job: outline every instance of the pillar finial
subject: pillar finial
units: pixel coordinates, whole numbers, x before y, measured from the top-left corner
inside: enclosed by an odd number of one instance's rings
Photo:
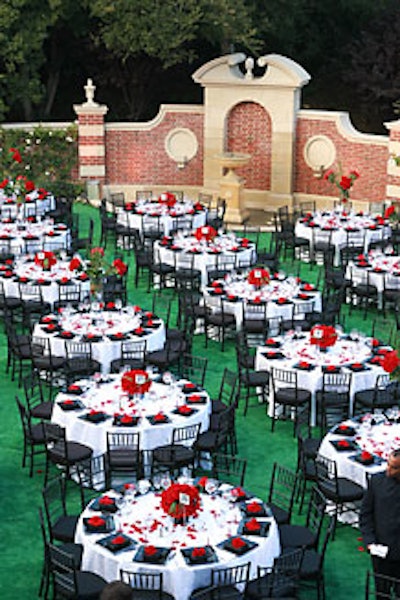
[[[84,87],[86,98],[86,105],[96,106],[98,105],[94,100],[94,95],[96,88],[97,87],[93,85],[93,82],[91,78],[87,78],[87,83]]]

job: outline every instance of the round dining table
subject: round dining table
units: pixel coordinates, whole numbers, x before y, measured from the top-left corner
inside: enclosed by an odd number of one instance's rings
[[[337,209],[332,211],[317,211],[304,216],[297,220],[295,227],[295,236],[309,240],[312,253],[312,243],[317,231],[332,232],[331,242],[335,249],[334,261],[336,265],[340,265],[340,249],[346,246],[347,238],[348,233],[360,233],[360,239],[363,239],[364,251],[367,252],[371,243],[389,237],[391,233],[390,223],[379,215],[375,216],[360,212],[348,211],[341,209]]]
[[[67,250],[70,246],[71,236],[67,225],[60,223],[54,224],[53,219],[37,217],[29,217],[26,219],[19,219],[15,220],[7,218],[3,218],[0,223],[0,246],[3,247],[7,244],[10,252],[15,255],[35,252],[42,250],[49,250],[53,251],[63,249]]]
[[[123,433],[136,432],[140,434],[140,450],[151,450],[161,445],[171,443],[173,428],[200,424],[200,431],[206,431],[209,425],[209,416],[211,411],[210,398],[205,389],[198,389],[196,385],[187,380],[175,380],[168,374],[164,375],[165,383],[162,376],[149,370],[151,385],[148,391],[143,395],[129,396],[121,384],[124,373],[104,375],[97,374],[91,378],[77,381],[56,396],[52,415],[52,421],[66,428],[67,439],[84,443],[92,448],[94,457],[105,453],[107,448],[107,432]]]
[[[4,292],[6,297],[19,297],[19,283],[37,285],[42,286],[42,296],[44,301],[53,305],[59,298],[59,285],[79,285],[81,290],[81,299],[88,297],[90,293],[90,280],[86,273],[76,274],[69,269],[70,261],[60,256],[56,263],[50,269],[46,269],[40,264],[36,264],[34,255],[18,255],[14,260],[4,264],[0,264],[0,277],[3,282]]]
[[[325,352],[310,341],[310,332],[300,332],[292,331],[283,336],[268,339],[265,346],[261,346],[257,348],[255,365],[257,370],[266,370],[271,371],[274,367],[296,371],[298,386],[312,391],[312,400],[310,422],[314,426],[316,422],[316,392],[322,388],[323,375],[325,371],[351,373],[349,414],[353,414],[353,399],[356,392],[374,387],[378,376],[386,372],[381,365],[382,357],[393,349],[378,340],[366,337],[359,333],[344,334],[339,331],[337,342]],[[269,414],[272,415],[273,406],[271,401]]]
[[[366,254],[359,255],[356,261],[350,261],[347,266],[345,274],[345,278],[355,283],[364,281],[364,275],[367,271],[369,275],[368,281],[370,285],[376,287],[378,294],[378,301],[379,307],[382,307],[382,294],[386,286],[391,289],[398,288],[400,295],[400,256],[385,253],[380,250],[371,250]]]
[[[161,480],[155,486],[146,480],[139,481],[137,485],[130,488],[129,484],[121,490],[112,490],[92,501],[82,514],[77,526],[75,541],[84,547],[82,568],[97,573],[109,581],[119,579],[120,569],[143,572],[161,572],[163,576],[163,590],[171,594],[177,600],[187,600],[195,589],[210,585],[212,569],[250,563],[250,578],[256,577],[258,564],[270,568],[280,551],[278,528],[266,504],[243,489],[213,480],[205,482],[181,477],[178,482],[184,492],[193,493],[193,483],[200,485],[199,509],[196,515],[183,520],[183,524],[175,524],[174,519],[163,509],[163,486],[169,494],[173,482]]]
[[[34,327],[33,336],[50,338],[50,345],[52,354],[60,356],[66,356],[65,343],[70,340],[90,342],[92,346],[92,358],[100,362],[103,373],[108,373],[112,361],[121,357],[121,342],[128,340],[146,340],[146,352],[151,352],[162,349],[165,343],[166,337],[164,322],[150,311],[143,310],[138,306],[128,306],[117,308],[112,302],[102,308],[101,303],[83,303],[78,310],[68,307],[60,309],[58,313],[45,315]]]
[[[136,229],[141,232],[143,231],[143,222],[146,217],[160,217],[164,235],[169,235],[174,226],[174,224],[179,217],[185,217],[191,220],[191,228],[196,228],[205,225],[207,216],[207,211],[204,205],[187,199],[180,202],[168,203],[156,198],[148,199],[127,203],[124,208],[117,208],[117,223],[132,229]]]
[[[241,238],[234,235],[233,233],[225,234],[220,233],[211,239],[201,238],[201,234],[202,226],[194,233],[185,234],[179,231],[174,237],[166,236],[154,244],[154,250],[156,257],[158,253],[161,262],[174,266],[179,270],[180,266],[187,269],[186,256],[194,256],[193,268],[200,271],[201,275],[201,283],[202,287],[206,286],[208,279],[207,267],[217,268],[218,262],[218,257],[232,257],[235,259],[231,266],[232,270],[250,265],[256,261],[256,251],[255,244],[250,242],[247,238]]]
[[[385,469],[387,459],[391,451],[400,448],[400,415],[397,406],[382,413],[369,413],[355,419],[348,420],[336,426],[323,438],[319,450],[319,454],[335,461],[337,466],[337,472],[339,476],[348,478],[360,485],[367,488],[368,476]]]
[[[284,320],[289,320],[292,316],[294,305],[298,305],[300,311],[303,303],[314,301],[313,311],[321,312],[322,305],[321,294],[314,285],[293,276],[287,276],[283,271],[271,275],[269,282],[260,286],[252,284],[249,272],[239,273],[234,272],[233,274],[227,274],[224,279],[215,281],[212,285],[204,289],[203,294],[205,304],[218,311],[219,300],[222,296],[226,301],[224,309],[235,316],[237,330],[241,329],[244,309],[247,304],[258,305],[267,303],[266,312],[267,318],[280,317]]]

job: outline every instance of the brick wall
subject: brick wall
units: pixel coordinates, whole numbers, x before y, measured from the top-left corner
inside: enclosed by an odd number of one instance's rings
[[[203,181],[203,115],[195,111],[191,113],[167,111],[163,119],[153,127],[135,129],[134,122],[131,128],[118,128],[118,124],[114,124],[112,128],[106,128],[105,142],[106,146],[106,164],[107,184],[129,184],[138,185],[145,184],[178,186],[201,186]],[[182,169],[178,168],[176,162],[169,157],[165,149],[165,138],[170,131],[178,127],[190,129],[195,135],[198,141],[198,151],[195,157]]]
[[[233,152],[244,152],[252,155],[251,162],[247,166],[237,170],[237,174],[245,178],[245,187],[249,189],[266,190],[270,189],[271,167],[271,121],[269,116],[263,107],[258,104],[251,102],[244,102],[238,104],[233,108],[228,117],[227,128],[227,150]]]
[[[355,200],[380,201],[386,198],[388,147],[380,143],[359,141],[347,138],[343,133],[339,131],[334,116],[331,120],[323,119],[312,119],[299,117],[297,123],[295,161],[294,192],[307,194],[337,197],[338,193],[337,188],[325,180],[314,177],[312,169],[306,164],[303,154],[305,144],[310,137],[317,135],[325,135],[331,139],[336,148],[336,153],[341,162],[343,171],[346,175],[350,170],[355,169],[360,173],[360,178],[355,182],[351,192],[351,198]]]

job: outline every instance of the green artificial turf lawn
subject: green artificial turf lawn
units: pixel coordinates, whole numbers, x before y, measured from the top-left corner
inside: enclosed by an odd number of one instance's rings
[[[14,396],[19,393],[22,399],[23,393],[5,372],[6,342],[4,334],[0,332],[0,367],[2,394],[0,405],[1,462],[0,469],[1,534],[0,539],[1,564],[0,581],[2,600],[23,600],[37,597],[41,571],[43,551],[38,519],[38,507],[42,504],[41,495],[43,480],[42,465],[37,462],[33,478],[29,478],[28,469],[21,469],[22,445],[22,434]],[[243,417],[243,407],[239,406],[237,416],[238,454],[248,460],[246,486],[259,496],[266,497],[272,466],[275,461],[293,469],[296,468],[297,446],[292,434],[292,423],[280,421],[276,424],[275,433],[271,433],[270,420],[263,405],[250,407],[247,417]],[[365,575],[370,563],[367,553],[363,552],[358,530],[346,525],[338,525],[335,541],[328,548],[325,565],[327,598],[361,600],[364,596]],[[208,357],[208,369],[205,386],[211,394],[216,394],[224,367],[236,370],[234,342],[228,340],[226,350],[222,353],[217,343],[209,342],[208,350],[204,349],[204,336],[198,335],[194,339],[193,354]],[[126,259],[129,263],[129,300],[135,304],[150,308],[153,295],[146,293],[147,277],[142,277],[138,290],[133,286],[134,266],[134,255],[126,253]],[[96,217],[95,239],[97,244],[99,233],[98,211],[88,206],[78,205],[73,208],[80,216],[80,227],[85,235],[89,217]],[[358,329],[367,333],[371,332],[371,318],[364,320],[356,309],[350,317],[345,306],[346,329]],[[316,283],[320,267],[301,265],[301,276]],[[70,483],[69,499],[76,512],[77,506],[76,484]],[[297,272],[299,264],[284,263],[282,268],[288,272]],[[301,598],[313,598],[317,596],[314,592],[302,592]],[[161,292],[161,298],[174,297],[172,290]],[[295,518],[301,522],[305,517],[306,508],[300,518],[295,508]],[[384,320],[379,331],[380,338],[384,336]],[[174,313],[176,317],[177,301],[174,301]]]

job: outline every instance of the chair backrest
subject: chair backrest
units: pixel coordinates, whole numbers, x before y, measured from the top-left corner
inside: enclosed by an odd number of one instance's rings
[[[110,200],[114,207],[114,209],[120,208],[124,208],[125,204],[125,196],[124,192],[115,192],[110,194]]]
[[[211,585],[218,587],[230,586],[234,585],[235,586],[242,583],[247,583],[249,579],[250,569],[250,562],[245,563],[224,568],[214,569],[211,572]]]
[[[40,373],[35,369],[32,369],[23,379],[23,385],[26,402],[29,410],[32,410],[36,404],[42,403],[44,400],[42,381],[40,377]]]
[[[236,397],[238,378],[237,374],[225,367],[222,377],[218,395],[218,400],[219,400],[228,406],[236,402]]]
[[[162,219],[160,215],[155,216],[145,215],[142,220],[142,232],[145,237],[150,235],[152,237],[161,237],[163,233],[163,224]]]
[[[22,403],[17,395],[15,395],[15,398],[19,414],[25,442],[29,442],[30,439],[32,439],[31,430],[31,423],[29,413],[25,406]]]
[[[247,461],[239,456],[220,453],[216,453],[212,454],[213,472],[214,477],[221,481],[226,481],[232,485],[243,486],[244,484],[247,465]]]
[[[76,569],[73,556],[69,554],[64,550],[52,543],[48,543],[48,550],[49,566],[53,577],[54,593],[54,597],[71,598],[75,598],[79,597],[79,590]]]
[[[182,215],[173,219],[171,230],[171,231],[176,232],[180,231],[187,232],[191,231],[193,228],[193,220],[192,216],[188,215]]]
[[[72,284],[69,282],[65,284],[61,283],[60,282],[58,290],[58,301],[64,303],[70,303],[73,305],[77,305],[81,300],[81,285],[76,283]]]
[[[81,505],[82,511],[86,507],[88,503],[94,496],[98,496],[100,490],[104,490],[106,486],[106,474],[105,470],[106,460],[106,455],[102,454],[91,458],[85,461],[80,461],[76,466],[76,471],[78,476],[78,480],[81,499]]]
[[[242,314],[244,327],[248,319],[250,321],[255,319],[257,320],[261,320],[265,321],[266,329],[268,324],[267,317],[267,302],[253,303],[245,302],[242,306]]]
[[[364,246],[365,234],[365,229],[357,229],[353,231],[346,231],[346,246],[356,248],[363,250]]]
[[[306,525],[316,536],[315,548],[317,547],[324,520],[326,507],[327,502],[324,496],[317,486],[314,486],[312,490],[307,512],[306,521]]]
[[[67,514],[66,501],[66,484],[64,475],[59,475],[59,476],[50,481],[42,490],[42,496],[44,508],[50,540],[51,542],[53,539],[53,525],[60,516],[64,516]]]
[[[268,502],[272,503],[286,512],[290,522],[295,497],[298,487],[298,474],[290,469],[275,462],[273,467],[268,494]]]
[[[197,424],[189,425],[188,426],[175,428],[173,429],[172,438],[172,444],[178,444],[183,443],[194,442],[197,438],[199,434],[200,430],[200,423]]]
[[[146,353],[147,349],[147,340],[129,340],[121,342],[121,356],[122,360],[127,360],[134,359],[140,361],[145,362]]]
[[[337,373],[327,371],[323,373],[322,384],[322,396],[325,393],[334,393],[342,395],[347,395],[350,393],[350,389],[352,377],[352,373],[339,372]]]
[[[271,376],[273,388],[274,392],[281,388],[286,388],[297,389],[297,373],[292,370],[273,367],[271,371]]]
[[[42,302],[43,299],[42,296],[41,286],[30,283],[21,283],[20,281],[18,285],[19,289],[19,295],[22,301],[26,302],[33,301]]]
[[[145,590],[148,592],[152,592],[151,596],[145,596],[151,598],[162,598],[163,584],[163,574],[158,571],[131,571],[124,569],[120,569],[120,579],[124,582],[128,584],[135,590]]]
[[[184,353],[181,362],[181,373],[182,377],[187,379],[199,386],[203,387],[205,380],[208,363],[208,359],[205,357],[196,356],[189,353]]]
[[[66,437],[66,432],[65,428],[55,423],[49,422],[43,422],[43,430],[47,453],[51,452],[52,459],[58,459],[60,464],[64,464],[68,462],[69,458],[68,453],[68,445]]]
[[[108,431],[107,434],[107,453],[118,450],[123,450],[138,451],[140,446],[140,432],[131,432],[127,433],[123,432],[112,432]]]
[[[315,460],[317,483],[318,487],[326,497],[330,498],[339,496],[339,491],[336,461],[320,454],[319,453]]]
[[[293,575],[298,578],[304,554],[304,548],[298,548],[287,552],[284,552],[274,559],[273,570],[277,573],[281,573],[287,575]]]
[[[65,353],[67,361],[71,359],[75,359],[79,358],[84,360],[88,360],[92,358],[92,346],[90,342],[84,342],[80,341],[78,342],[69,340],[65,340]]]
[[[135,194],[136,198],[136,200],[149,200],[152,198],[153,194],[154,193],[150,190],[137,190]]]
[[[368,571],[366,576],[365,593],[365,600],[399,600],[400,596],[400,579],[380,574],[372,573]]]

